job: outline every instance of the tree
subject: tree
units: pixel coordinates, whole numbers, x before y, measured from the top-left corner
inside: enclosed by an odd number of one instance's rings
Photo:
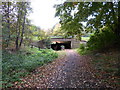
[[[24,34],[27,26],[26,22],[27,18],[27,16],[31,10],[30,5],[30,3],[26,2],[3,2],[2,5],[2,23],[3,29],[2,27],[3,33],[3,47],[5,48],[12,45],[12,46],[15,45],[17,51],[18,50],[19,50],[23,42]]]
[[[73,12],[75,9],[76,7],[72,4],[74,3],[63,3],[65,4],[61,4],[54,7],[56,7],[56,12],[57,10],[56,15],[57,16],[61,17],[60,18],[61,30],[65,32],[68,38],[68,36],[70,36],[74,37],[75,35],[80,36],[81,36],[81,34],[83,30],[82,24],[81,23],[78,19],[74,17]]]
[[[63,36],[64,37],[65,36],[65,32],[62,31],[61,26],[60,24],[56,24],[53,28],[52,31],[52,35],[55,36]]]
[[[82,22],[87,22],[87,28],[91,28],[92,29],[88,29],[85,31],[89,30],[96,31],[94,32],[99,32],[99,28],[100,28],[104,26],[110,27],[114,33],[118,36],[120,36],[120,29],[119,31],[118,26],[120,26],[120,23],[118,23],[118,9],[119,3],[117,2],[75,2],[77,3],[71,2],[64,2],[66,3],[60,4],[55,6],[56,10],[56,17],[57,15],[60,19],[60,22],[63,30],[69,34],[71,35],[71,34],[75,35],[80,34],[83,29],[82,29],[83,27],[81,23]],[[92,18],[89,19],[90,15]]]
[[[12,18],[11,20],[12,15],[11,11],[15,8],[10,6],[12,6],[11,2],[3,2],[2,5],[2,15],[3,13],[2,22],[3,22],[2,25],[4,30],[3,31],[3,44],[7,46],[4,47],[8,47],[10,39],[10,35],[11,29],[10,24],[11,26]]]
[[[25,33],[25,28],[26,16],[28,12],[26,12],[30,9],[29,4],[28,2],[18,2],[17,5],[17,10],[18,8],[17,12],[18,12],[17,19],[17,23],[16,27],[17,25],[16,30],[16,42],[15,40],[16,46],[16,50],[20,50],[19,49],[21,46],[23,41],[24,31]]]

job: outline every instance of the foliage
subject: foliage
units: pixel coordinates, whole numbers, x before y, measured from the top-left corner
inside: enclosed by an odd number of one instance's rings
[[[107,50],[111,48],[119,48],[120,44],[120,39],[118,39],[114,32],[109,28],[107,27],[103,27],[105,28],[101,28],[99,31],[99,32],[100,33],[96,32],[92,35],[91,35],[89,40],[87,41],[86,46],[84,45],[80,45],[80,49],[79,47],[78,51],[80,54],[84,54],[91,51],[103,51]]]
[[[43,49],[39,50],[36,48],[27,48],[26,46],[26,49],[21,49],[19,52],[15,53],[11,53],[7,51],[3,51],[2,69],[3,73],[2,71],[3,87],[6,88],[4,87],[8,87],[12,86],[12,83],[16,81],[18,82],[20,81],[20,77],[24,77],[24,76],[32,71],[36,68],[45,64],[52,61],[53,59],[57,58],[58,55],[53,51],[49,49],[45,49],[45,50]]]
[[[105,26],[109,27],[112,31],[117,37],[118,39],[120,36],[120,31],[118,27],[120,26],[120,22],[118,22],[120,14],[118,11],[119,7],[120,2],[75,2],[77,3],[73,2],[63,2],[65,3],[61,4],[55,6],[56,10],[56,17],[57,15],[60,19],[60,22],[62,30],[68,34],[66,35],[73,35],[71,36],[78,35],[76,36],[80,39],[81,36],[83,31],[84,31],[84,26],[83,28],[82,22],[87,22],[87,26],[86,26],[85,30],[87,33],[90,32],[94,32],[99,33],[99,28],[103,28]]]
[[[51,47],[51,39],[49,37],[48,39],[44,39],[45,44],[46,48],[50,49]]]
[[[118,44],[120,43],[116,43],[120,40],[118,40],[116,35],[115,35],[113,31],[106,27],[102,29],[99,33],[95,33],[95,34],[91,36],[87,44],[88,49],[91,50],[104,50],[108,48],[112,48],[120,45]]]
[[[55,24],[52,30],[52,35],[55,36],[59,36],[63,35],[63,32],[61,32],[60,24],[56,24],[56,26]]]
[[[40,30],[39,30],[37,34],[38,38],[38,40],[41,40],[49,38],[48,37],[46,33],[44,32],[46,31]]]
[[[84,55],[88,53],[89,52],[86,48],[86,45],[84,44],[80,44],[80,46],[77,50],[77,51],[79,54]]]
[[[1,13],[3,17],[2,18],[2,23],[3,29],[2,27],[3,33],[3,47],[4,49],[8,48],[12,48],[13,50],[13,48],[17,50],[21,50],[19,49],[23,46],[21,45],[28,46],[29,46],[31,42],[33,42],[36,37],[38,41],[39,40],[47,39],[48,37],[48,36],[45,32],[45,31],[40,28],[36,26],[31,24],[31,22],[27,17],[32,11],[31,7],[30,6],[30,2],[3,2],[1,7],[2,9],[2,13]]]
[[[81,31],[83,31],[82,25],[79,21],[78,19],[74,18],[74,15],[70,14],[73,12],[71,11],[75,9],[75,6],[71,3],[65,3],[63,4],[58,5],[54,6],[56,7],[56,16],[60,16],[60,20],[61,28],[62,32],[64,32],[66,36],[66,37],[71,36],[75,37],[74,36],[74,35],[81,36]]]
[[[118,4],[120,3],[116,2],[76,2],[76,4],[73,2],[63,2],[65,3],[54,6],[56,7],[56,17],[57,15],[60,19],[60,22],[63,28],[66,28],[66,30],[70,31],[75,28],[76,28],[80,35],[80,31],[82,31],[82,25],[79,25],[80,23],[84,21],[85,22],[86,20],[87,24],[87,27],[90,28],[92,28],[94,30],[102,27],[105,26],[111,27],[114,32],[115,28],[117,28],[118,22],[117,23],[118,17]],[[81,30],[79,31],[78,29],[80,28]],[[93,18],[88,18],[88,17],[92,17]],[[69,28],[70,26],[70,30]],[[90,29],[86,29],[88,30]]]
[[[12,1],[14,2],[2,2],[1,8],[2,6],[2,11],[1,13],[3,17],[2,18],[2,24],[3,28],[2,26],[3,34],[3,48],[8,48],[9,46],[12,47],[10,46],[14,47],[12,46],[16,47],[16,50],[20,48],[23,42],[23,40],[24,34],[28,25],[27,20],[27,15],[31,12],[30,3],[28,2],[16,2]]]
[[[60,24],[56,24],[53,28],[52,32],[52,36],[57,36],[57,38],[60,37],[64,38],[68,38],[69,35],[63,30],[62,29]]]

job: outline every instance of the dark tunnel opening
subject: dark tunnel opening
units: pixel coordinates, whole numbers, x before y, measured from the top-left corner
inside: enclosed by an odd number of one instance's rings
[[[51,48],[54,50],[61,50],[62,49],[61,47],[62,45],[66,48],[64,49],[71,49],[71,41],[63,41],[65,42],[61,41],[57,42],[57,40],[55,43],[51,44]]]

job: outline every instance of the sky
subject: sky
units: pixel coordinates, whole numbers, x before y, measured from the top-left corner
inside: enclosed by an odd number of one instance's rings
[[[59,0],[31,0],[31,5],[33,13],[30,14],[28,18],[31,20],[31,23],[41,28],[42,29],[48,30],[48,29],[53,27],[55,24],[59,23],[59,19],[57,16],[55,19],[55,8],[53,8],[54,5],[58,3],[62,3],[62,0],[57,1]]]
[[[58,23],[59,23],[59,18],[57,17],[55,17],[55,12],[56,12],[55,8],[52,7],[56,4],[58,4],[62,3],[66,0],[31,0],[31,5],[33,13],[30,13],[29,17],[27,17],[31,20],[31,24],[32,24],[39,27],[44,30],[46,31],[52,28],[53,28],[54,25]],[[83,25],[86,25],[86,22],[82,22]]]

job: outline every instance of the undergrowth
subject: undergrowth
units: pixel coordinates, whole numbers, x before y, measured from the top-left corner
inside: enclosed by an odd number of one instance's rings
[[[102,53],[96,56],[94,56],[96,55],[92,56],[92,63],[96,70],[97,70],[96,75],[97,79],[98,78],[103,82],[107,84],[111,87],[117,90],[118,87],[119,89],[120,85],[120,53],[118,50],[117,52],[111,51],[112,52]]]
[[[120,38],[118,38],[114,32],[106,27],[104,28],[98,32],[96,32],[91,36],[89,40],[86,44],[87,45],[83,44],[80,44],[80,46],[77,51],[78,51],[79,54],[84,55],[88,54],[88,55],[92,57],[92,61],[91,61],[94,67],[97,72],[95,73],[97,77],[98,78],[103,82],[108,84],[111,87],[117,90],[116,88],[120,88],[120,50],[119,52],[120,48]],[[115,50],[116,52],[113,51]]]
[[[112,48],[117,48],[115,47],[119,48],[120,46],[120,39],[113,31],[106,27],[102,29],[98,32],[96,32],[92,35],[87,43],[87,49],[90,50],[104,51],[109,49]]]
[[[58,57],[57,52],[56,54],[53,50],[49,49],[43,49],[39,50],[36,48],[28,48],[26,47],[25,49],[21,49],[19,52],[15,53],[10,53],[7,51],[3,51],[2,62],[2,84],[3,86],[1,87],[5,88],[10,87],[14,84],[11,84],[17,81],[18,82],[22,81],[20,79],[20,78],[25,76],[36,69],[36,68],[41,66],[52,61],[53,60]]]
[[[80,46],[77,50],[77,52],[81,55],[85,55],[90,53],[91,51],[87,49],[86,45],[84,44],[80,44]]]

